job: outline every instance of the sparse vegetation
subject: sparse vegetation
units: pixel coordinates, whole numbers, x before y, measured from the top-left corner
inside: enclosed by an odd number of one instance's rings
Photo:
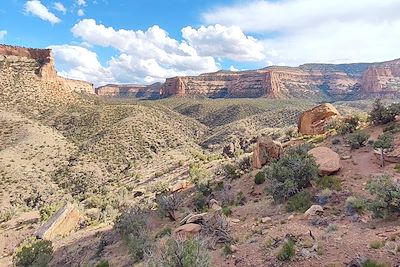
[[[277,259],[281,261],[287,261],[291,259],[295,254],[295,245],[293,241],[291,240],[287,240],[280,249],[277,255]]]
[[[389,266],[383,263],[381,263],[377,261],[369,259],[366,260],[366,261],[362,263],[362,267],[387,267]]]
[[[359,197],[351,196],[346,199],[346,212],[348,215],[352,215],[356,213],[361,214],[366,208],[366,204],[365,200]]]
[[[172,221],[176,221],[175,212],[180,206],[182,204],[181,199],[177,194],[162,194],[156,196],[156,202],[158,206],[159,212],[160,210],[161,215],[166,216],[172,220]]]
[[[357,149],[366,144],[364,143],[368,140],[369,136],[368,134],[362,131],[357,131],[353,133],[348,135],[347,138],[352,149]]]
[[[380,240],[375,240],[371,242],[369,246],[371,247],[369,248],[375,249],[379,249],[383,247],[384,246],[384,242],[383,242]]]
[[[257,185],[264,183],[265,181],[265,176],[264,172],[258,172],[255,176],[254,180],[255,184],[259,184]]]
[[[301,212],[305,212],[308,208],[309,209],[312,204],[311,202],[312,200],[312,196],[309,192],[308,190],[302,190],[302,191],[289,198],[286,204],[286,210],[289,212],[297,211]]]
[[[341,191],[342,188],[341,181],[337,176],[323,176],[317,180],[317,186],[322,189],[330,189],[338,191]]]
[[[392,177],[386,175],[374,179],[369,181],[367,186],[370,193],[376,197],[372,200],[369,207],[376,217],[385,217],[393,213],[400,213],[400,184],[394,181]]]
[[[21,244],[17,250],[14,256],[14,262],[15,266],[20,267],[41,267],[45,266],[49,263],[52,258],[53,253],[53,249],[51,241],[30,239]]]
[[[388,107],[385,107],[380,99],[376,99],[373,105],[373,107],[369,114],[370,121],[374,124],[378,125],[379,124],[386,124],[395,120],[396,115],[397,115],[399,110],[398,108],[398,104],[393,104]]]
[[[272,195],[275,201],[280,202],[298,193],[300,190],[309,186],[311,181],[318,177],[318,170],[314,158],[307,153],[307,148],[303,147],[298,147],[287,150],[288,151],[281,159],[270,164],[265,171],[266,175],[271,182],[268,190]]]

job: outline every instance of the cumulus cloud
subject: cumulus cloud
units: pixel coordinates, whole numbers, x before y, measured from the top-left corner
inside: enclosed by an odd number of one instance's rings
[[[32,1],[27,1],[25,4],[25,11],[27,14],[31,14],[38,17],[43,20],[46,21],[50,22],[52,24],[60,23],[61,21],[57,16],[49,11],[46,6],[45,6],[38,0],[30,0]]]
[[[77,12],[77,15],[80,16],[84,16],[85,14],[83,10],[81,9],[80,8]]]
[[[256,33],[260,38],[265,48],[266,62],[271,61],[275,64],[279,62],[284,62],[289,65],[295,65],[307,62],[330,62],[381,61],[400,57],[398,50],[400,43],[400,18],[398,14],[400,4],[399,0],[355,0],[351,1],[345,0],[328,1],[314,0],[293,0],[273,1],[260,0],[256,1],[248,1],[226,6],[221,6],[203,14],[204,21],[209,24],[219,23],[228,26],[237,26],[246,32]]]
[[[182,29],[182,35],[192,47],[196,49],[200,56],[209,56],[225,58],[237,61],[258,61],[264,58],[263,49],[264,49],[263,45],[254,38],[250,36],[246,36],[238,26],[232,26],[228,27],[217,24],[206,27],[202,25],[199,29],[195,29],[189,26]]]
[[[80,46],[68,45],[55,45],[47,47],[52,49],[57,65],[60,74],[63,76],[76,79],[90,81],[97,84],[103,84],[111,82],[115,82],[114,78],[108,69],[103,67],[99,61],[96,53],[89,50],[85,48]]]
[[[86,0],[76,0],[77,4],[80,6],[86,6]]]
[[[1,30],[0,33],[0,40],[3,40],[5,36],[7,33],[7,31],[5,30]]]
[[[182,75],[195,75],[206,72],[215,71],[220,69],[212,56],[204,56],[197,53],[196,49],[185,41],[180,42],[170,37],[166,31],[156,25],[149,28],[145,31],[139,30],[129,30],[121,29],[117,30],[111,27],[107,27],[101,24],[97,24],[95,20],[91,19],[84,19],[77,23],[71,30],[74,36],[80,38],[88,44],[114,48],[119,51],[119,55],[114,57],[109,60],[103,70],[107,70],[111,77],[120,82],[141,82],[150,83],[163,80],[168,77]],[[59,53],[59,57],[64,57],[68,55]]]
[[[62,12],[64,14],[66,14],[67,10],[65,6],[61,3],[59,2],[55,2],[53,5],[55,10]]]

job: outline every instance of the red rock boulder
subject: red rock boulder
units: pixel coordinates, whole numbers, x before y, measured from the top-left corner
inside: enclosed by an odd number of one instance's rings
[[[282,144],[279,142],[273,141],[272,138],[268,137],[260,137],[257,142],[257,144],[252,156],[252,165],[254,169],[259,169],[271,160],[280,158],[283,148],[282,149]]]
[[[328,121],[336,118],[340,116],[340,114],[334,106],[328,103],[325,103],[305,112],[300,116],[298,124],[298,132],[305,135],[314,135],[321,134],[325,133],[326,129],[325,128]]]
[[[329,148],[327,147],[317,147],[312,149],[308,152],[308,153],[314,157],[315,157],[316,164],[317,163],[320,175],[324,176],[325,175],[329,175],[333,174],[337,172],[341,169],[340,156],[335,152]]]

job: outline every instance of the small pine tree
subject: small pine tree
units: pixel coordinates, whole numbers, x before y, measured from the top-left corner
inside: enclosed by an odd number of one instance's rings
[[[384,165],[384,150],[392,149],[394,145],[393,135],[389,132],[387,132],[382,134],[378,137],[378,138],[374,143],[374,148],[380,150],[381,160],[381,167],[385,166]]]

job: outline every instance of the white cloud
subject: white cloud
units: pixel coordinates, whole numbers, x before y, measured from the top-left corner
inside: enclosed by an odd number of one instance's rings
[[[398,14],[400,7],[400,0],[355,0],[351,1],[345,0],[328,1],[316,0],[294,0],[272,1],[259,0],[257,1],[248,1],[232,5],[219,7],[204,14],[203,17],[206,23],[211,24],[219,23],[228,26],[236,25],[247,32],[257,33],[257,35],[264,45],[266,58],[265,64],[270,60],[275,64],[279,62],[284,62],[289,65],[295,65],[307,62],[333,62],[382,61],[400,57],[398,50],[400,43],[400,18]]]
[[[151,27],[146,31],[136,30],[138,31],[122,29],[118,30],[97,23],[92,19],[84,19],[76,24],[71,30],[75,37],[80,37],[83,41],[92,45],[97,45],[105,47],[111,47],[119,51],[119,55],[110,59],[105,68],[116,81],[121,82],[144,82],[148,83],[162,80],[168,77],[180,75],[194,75],[206,72],[215,71],[219,69],[213,57],[198,55],[197,50],[184,41],[180,42],[168,36],[168,33],[156,25]],[[67,56],[63,54],[59,56]]]
[[[263,45],[254,38],[250,36],[246,36],[239,27],[235,26],[226,27],[218,24],[206,27],[202,26],[197,30],[189,26],[182,29],[182,35],[184,39],[186,39],[191,46],[196,49],[200,56],[209,56],[225,58],[237,61],[258,61],[264,58],[263,49]]]
[[[239,69],[235,68],[232,64],[229,69],[231,71],[236,72],[234,71],[239,71]]]
[[[0,33],[0,40],[3,40],[5,36],[7,33],[7,31],[5,30],[1,30]]]
[[[86,0],[76,0],[77,4],[80,6],[86,6]]]
[[[52,49],[56,62],[59,72],[63,76],[71,78],[83,80],[92,82],[98,84],[105,84],[111,82],[115,82],[111,74],[108,69],[102,66],[99,61],[96,53],[89,50],[85,48],[79,46],[69,45],[55,45],[47,47]]]
[[[65,6],[61,3],[59,2],[55,2],[53,5],[56,10],[62,12],[64,14],[66,14],[67,10]]]
[[[81,9],[80,8],[77,12],[77,15],[80,16],[84,16],[85,14],[83,10]]]
[[[32,1],[27,1],[25,4],[25,12],[29,14],[29,13],[40,18],[41,19],[50,22],[51,24],[55,24],[61,22],[61,20],[54,14],[49,11],[46,6],[45,6],[38,0],[30,0]]]

